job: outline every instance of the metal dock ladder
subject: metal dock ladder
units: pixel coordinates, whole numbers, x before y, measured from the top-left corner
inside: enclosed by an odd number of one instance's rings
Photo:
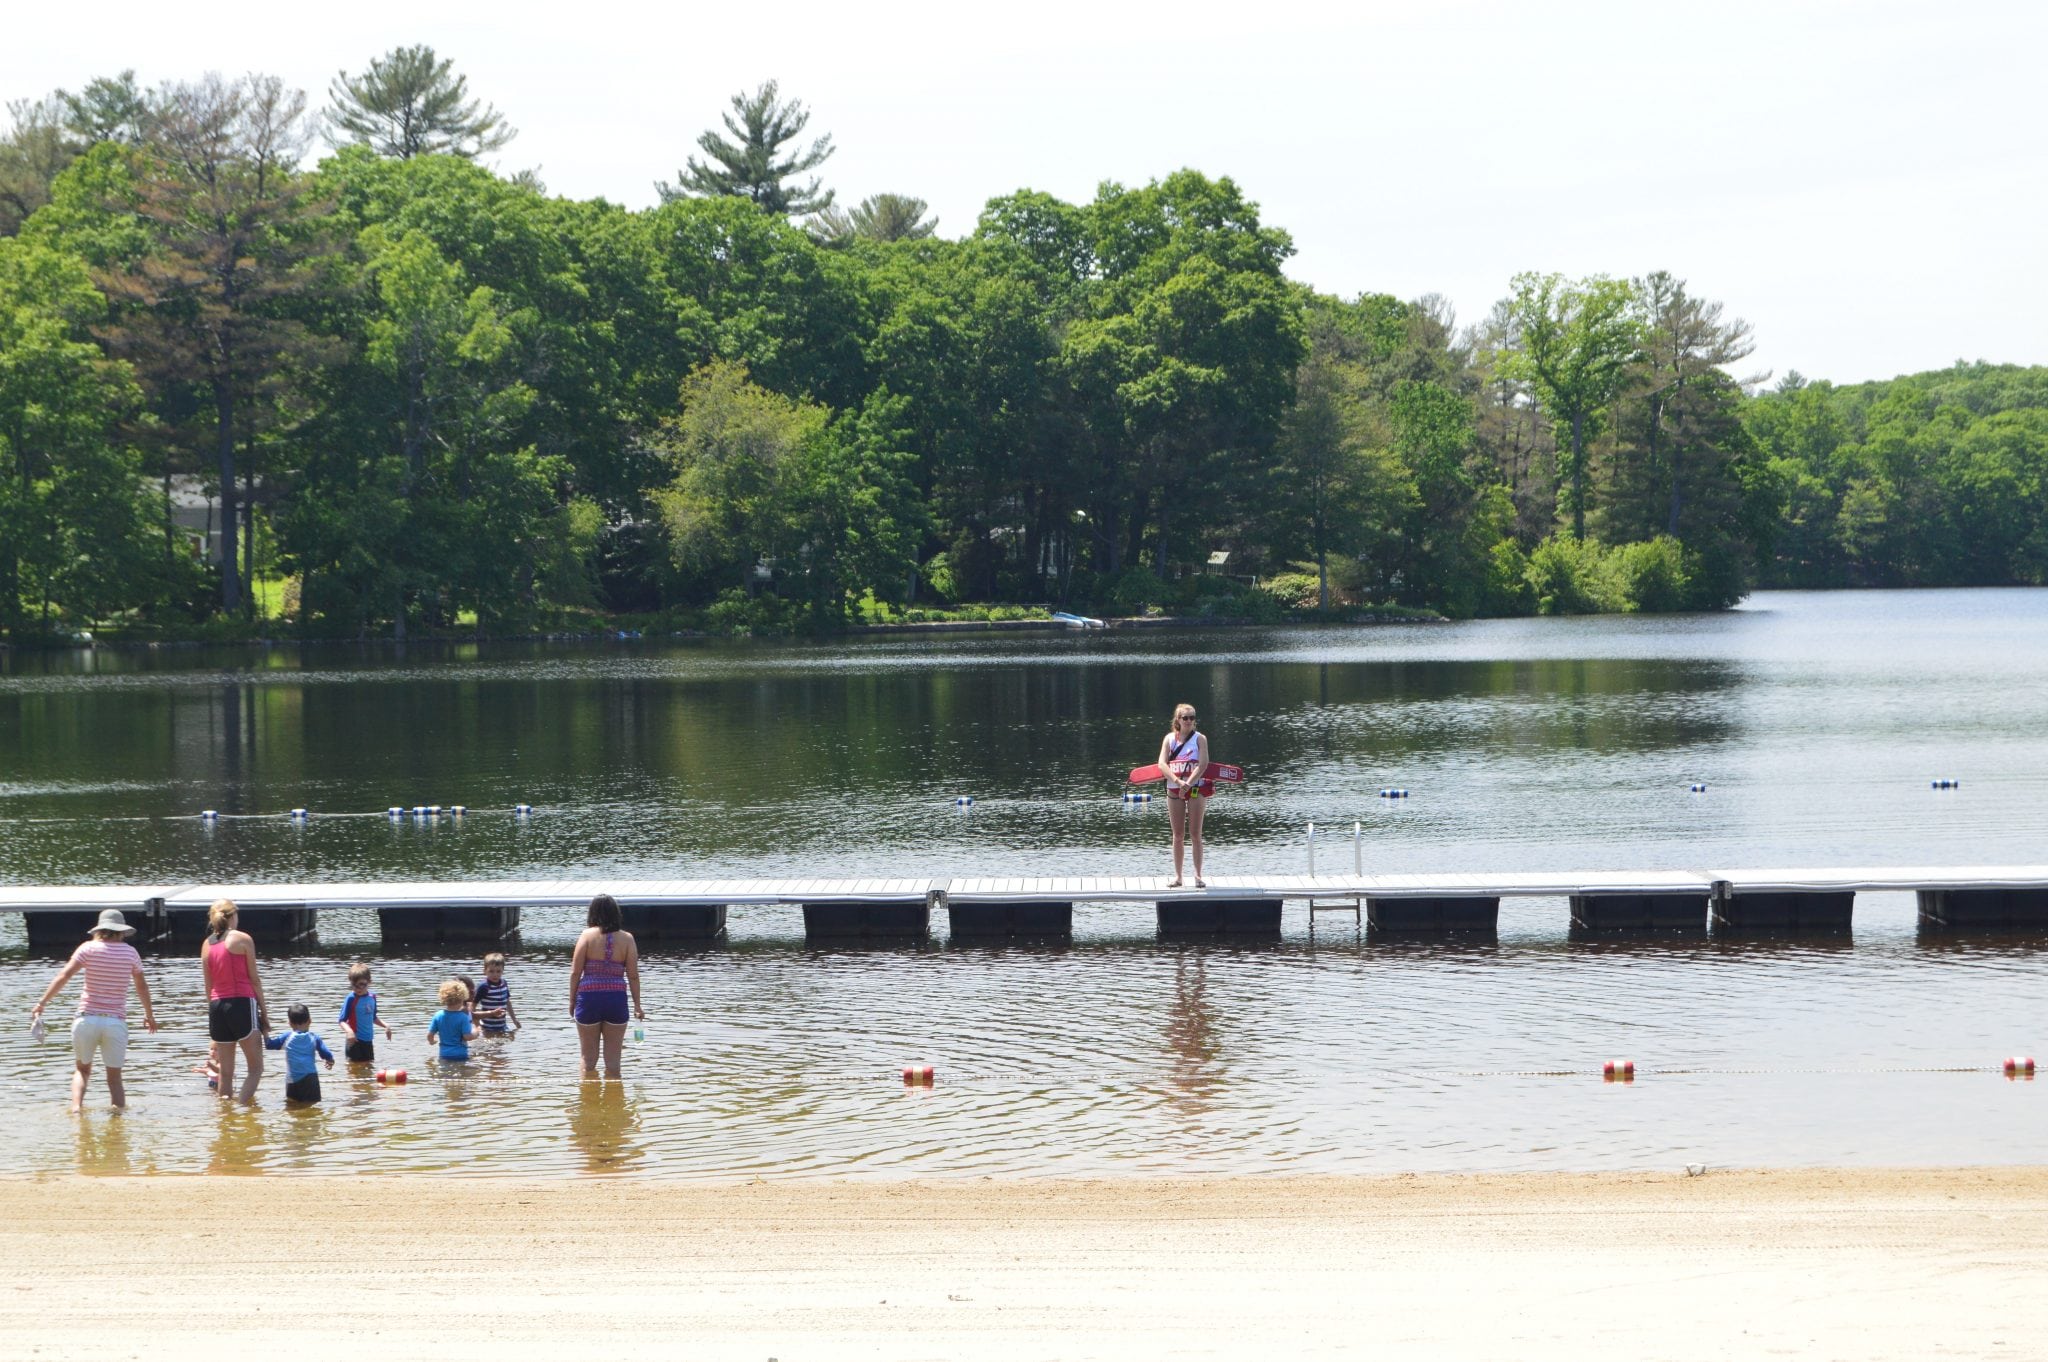
[[[1314,939],[1318,915],[1328,913],[1350,913],[1354,918],[1355,928],[1362,931],[1362,893],[1354,893],[1346,897],[1325,899],[1311,895],[1308,901],[1309,927],[1310,939]],[[1360,824],[1355,821],[1352,836],[1355,873],[1362,878],[1362,849]],[[1307,827],[1308,870],[1311,881],[1315,879],[1315,827],[1311,822]]]

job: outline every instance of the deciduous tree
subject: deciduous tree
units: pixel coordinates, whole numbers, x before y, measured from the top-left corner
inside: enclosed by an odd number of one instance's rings
[[[1509,372],[1530,382],[1554,425],[1570,434],[1559,450],[1562,511],[1569,511],[1574,535],[1584,538],[1586,525],[1588,447],[1638,350],[1638,326],[1632,310],[1633,294],[1627,283],[1599,276],[1571,282],[1560,275],[1517,275],[1512,308],[1521,347],[1504,356]]]
[[[87,329],[106,309],[84,263],[34,241],[0,240],[0,631],[17,635],[25,624],[24,603],[31,605],[43,630],[50,626],[53,610],[91,621],[124,607],[147,604],[152,576],[140,500],[139,459],[121,437],[121,425],[135,414],[140,396],[126,365],[105,360]]]
[[[100,284],[117,308],[101,335],[116,353],[129,358],[159,395],[185,386],[205,393],[204,446],[209,449],[222,505],[222,607],[230,613],[244,608],[243,572],[236,556],[242,492],[238,454],[273,417],[282,384],[296,367],[316,361],[327,350],[284,305],[313,284],[305,264],[327,247],[318,232],[318,211],[294,166],[304,147],[304,96],[273,77],[251,76],[231,83],[213,75],[197,83],[166,87],[158,104],[158,121],[138,184],[139,212],[151,237],[147,254],[102,274]],[[192,430],[195,454],[203,436]]]

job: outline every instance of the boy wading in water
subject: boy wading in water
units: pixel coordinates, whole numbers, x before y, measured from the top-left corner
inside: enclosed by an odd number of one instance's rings
[[[388,1040],[393,1036],[392,1028],[379,1018],[380,1004],[378,996],[371,990],[372,972],[367,964],[359,962],[352,965],[348,972],[350,992],[344,999],[337,1021],[348,1029],[348,1037],[345,1043],[345,1056],[350,1063],[373,1063],[375,1058],[374,1046],[375,1030],[381,1025]]]
[[[519,1023],[511,998],[511,986],[504,980],[505,958],[501,952],[491,952],[483,957],[482,966],[485,978],[475,994],[473,1013],[483,1035],[504,1038],[518,1029]]]
[[[288,1103],[318,1104],[322,1096],[316,1061],[323,1061],[331,1071],[336,1059],[320,1037],[310,1031],[310,1009],[303,1004],[292,1004],[288,1010],[289,1030],[264,1039],[266,1049],[284,1051],[287,1067],[287,1085],[285,1095]]]

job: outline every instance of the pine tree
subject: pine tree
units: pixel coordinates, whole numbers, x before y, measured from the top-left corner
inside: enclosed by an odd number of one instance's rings
[[[133,69],[127,69],[118,76],[93,78],[77,95],[63,89],[56,92],[65,109],[65,126],[76,141],[75,150],[80,152],[107,140],[127,146],[140,146],[148,140],[156,120],[151,98],[138,86]]]
[[[365,143],[382,155],[400,159],[444,153],[472,159],[505,146],[517,133],[494,107],[467,98],[467,77],[452,74],[452,60],[438,59],[430,46],[401,47],[371,61],[369,69],[355,78],[342,71],[331,84],[326,135],[331,144]]]
[[[937,219],[925,217],[928,207],[926,201],[915,197],[885,193],[870,196],[850,211],[834,207],[813,216],[806,227],[820,244],[843,245],[859,239],[886,242],[923,239],[932,236],[937,226]]]
[[[691,156],[674,183],[656,182],[663,202],[690,195],[712,197],[728,195],[746,197],[765,210],[782,216],[801,217],[824,213],[832,207],[835,192],[821,188],[817,177],[797,186],[786,182],[819,167],[835,151],[829,134],[814,140],[809,147],[782,156],[782,147],[800,137],[811,115],[799,101],[780,102],[777,82],[769,80],[752,95],[736,94],[730,100],[733,112],[721,116],[731,140],[710,129],[697,140],[706,160]]]

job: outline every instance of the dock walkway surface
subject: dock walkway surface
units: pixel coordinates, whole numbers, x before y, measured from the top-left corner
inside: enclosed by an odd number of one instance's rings
[[[1374,934],[1496,933],[1501,899],[1567,899],[1573,933],[1748,931],[1847,932],[1859,893],[1914,892],[1922,926],[1959,931],[2048,929],[2048,865],[1804,868],[1213,876],[1204,887],[1170,887],[1164,876],[809,878],[775,879],[592,879],[274,884],[246,883],[0,887],[0,914],[23,914],[33,946],[75,940],[93,913],[120,908],[146,939],[197,935],[212,902],[232,898],[253,930],[286,938],[310,935],[322,910],[376,910],[386,940],[414,945],[502,938],[517,930],[522,909],[584,908],[596,894],[610,893],[623,905],[627,927],[650,938],[713,938],[726,929],[728,910],[801,909],[807,936],[838,939],[923,937],[936,910],[946,912],[953,937],[1070,937],[1076,902],[1151,908],[1162,934],[1278,934],[1286,902],[1306,903],[1312,931],[1319,916],[1344,912]]]
[[[195,883],[140,885],[0,886],[0,913],[115,909],[203,909],[222,897],[244,906],[320,909],[429,909],[477,906],[584,907],[596,893],[610,893],[624,904],[655,906],[788,906],[819,902],[971,904],[1055,901],[1125,903],[1222,899],[1295,900],[1357,898],[1487,897],[1515,898],[1605,895],[1886,892],[1958,890],[2048,890],[2048,866],[1804,868],[1443,873],[1215,875],[1204,888],[1168,888],[1165,875],[1134,876],[725,879],[608,879],[302,883]]]

